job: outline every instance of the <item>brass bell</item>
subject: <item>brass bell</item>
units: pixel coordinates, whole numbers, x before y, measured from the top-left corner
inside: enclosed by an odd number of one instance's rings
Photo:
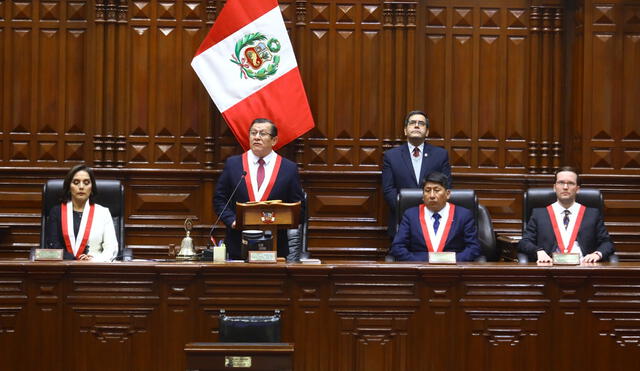
[[[187,218],[184,223],[185,227],[186,235],[182,240],[180,250],[176,257],[177,259],[182,260],[192,260],[196,259],[197,255],[195,251],[192,238],[191,239],[190,234],[192,227],[192,222],[190,218]]]

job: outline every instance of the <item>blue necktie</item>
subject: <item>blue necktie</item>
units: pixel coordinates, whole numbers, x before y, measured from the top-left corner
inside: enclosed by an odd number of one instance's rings
[[[434,213],[433,215],[434,221],[433,225],[434,233],[437,233],[440,222],[439,221],[441,217],[438,213]]]
[[[564,214],[563,222],[565,229],[568,229],[568,226],[570,221],[569,216],[571,212],[568,210],[564,210]]]

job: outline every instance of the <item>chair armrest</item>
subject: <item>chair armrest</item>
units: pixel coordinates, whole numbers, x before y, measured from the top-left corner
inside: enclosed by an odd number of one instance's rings
[[[301,238],[302,230],[302,225],[297,228],[287,229],[287,237],[288,241],[289,253],[285,259],[290,262],[293,261],[300,261],[301,258],[303,258],[303,247]]]

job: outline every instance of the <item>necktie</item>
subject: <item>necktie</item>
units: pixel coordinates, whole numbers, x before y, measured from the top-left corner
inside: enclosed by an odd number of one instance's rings
[[[261,157],[258,161],[259,166],[257,172],[257,182],[258,188],[260,188],[264,180],[265,174],[265,170],[264,166],[265,162]]]
[[[568,210],[564,210],[563,224],[564,224],[565,229],[567,229],[570,221],[569,216],[572,213]]]
[[[439,221],[441,217],[438,212],[433,214],[434,221],[433,225],[434,233],[437,233],[438,228],[440,223]]]
[[[420,149],[418,147],[414,147],[413,152],[413,156],[415,157],[419,157],[420,155]]]

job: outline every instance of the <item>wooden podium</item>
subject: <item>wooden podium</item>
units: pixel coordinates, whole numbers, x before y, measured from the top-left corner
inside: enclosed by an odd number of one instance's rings
[[[270,200],[268,201],[240,203],[236,203],[236,228],[241,231],[247,227],[263,230],[269,230],[272,232],[273,244],[273,250],[277,252],[277,229],[297,228],[300,223],[300,212],[301,202],[289,203],[284,203],[278,200]]]
[[[293,361],[294,345],[291,343],[188,343],[184,349],[186,356],[187,370],[210,371],[218,371],[238,369],[256,371],[289,371],[293,370]]]

